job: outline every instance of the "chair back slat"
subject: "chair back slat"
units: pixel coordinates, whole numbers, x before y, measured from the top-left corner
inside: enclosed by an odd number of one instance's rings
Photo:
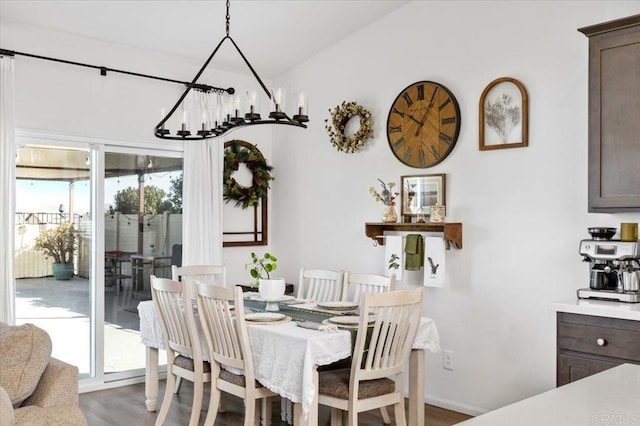
[[[422,309],[422,288],[415,291],[394,291],[382,294],[365,294],[361,319],[358,330],[352,363],[352,380],[369,380],[393,375],[402,372],[407,361],[420,321]],[[376,318],[373,325],[368,324],[371,314]]]
[[[196,297],[201,325],[207,341],[210,358],[224,366],[229,366],[243,370],[247,381],[253,380],[253,365],[244,316],[244,306],[241,287],[227,288],[202,284],[198,284]],[[233,311],[229,302],[233,302]]]
[[[205,284],[227,287],[226,269],[226,265],[198,265],[180,266],[172,265],[172,279],[175,281],[180,281],[186,283],[190,286],[190,293],[195,295],[197,282]]]
[[[301,268],[299,276],[298,289],[297,297],[307,299],[313,299],[318,302],[322,302],[340,300],[341,298],[344,274],[343,271],[336,271],[320,269],[307,269]]]
[[[348,301],[352,301],[355,303],[361,303],[365,294],[376,294],[395,290],[395,275],[388,277],[383,275],[362,273],[353,273],[345,272],[344,277],[344,282],[342,300]]]
[[[167,346],[175,351],[185,355],[193,356],[194,352],[194,343],[198,337],[194,339],[195,319],[192,327],[189,326],[189,320],[188,315],[193,315],[194,312],[185,310],[182,302],[190,299],[185,296],[183,283],[153,276],[151,278],[152,297],[163,331]]]

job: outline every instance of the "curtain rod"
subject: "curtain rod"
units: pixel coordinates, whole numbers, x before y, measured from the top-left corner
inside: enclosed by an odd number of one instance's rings
[[[83,63],[38,55],[28,53],[9,50],[0,48],[0,56],[4,55],[13,57],[17,55],[73,65],[100,70],[101,76],[106,76],[108,72],[112,72],[157,80],[181,84],[187,86],[188,86],[192,83],[178,80],[127,71],[112,68],[104,66],[100,66]],[[232,94],[236,92],[233,87],[225,89],[203,84],[195,84],[192,88],[206,92],[213,91],[219,93],[225,93]]]

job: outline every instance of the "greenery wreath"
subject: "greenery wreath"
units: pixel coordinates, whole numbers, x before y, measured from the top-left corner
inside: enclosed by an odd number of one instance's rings
[[[336,106],[334,110],[329,110],[332,119],[329,125],[329,119],[325,119],[325,127],[329,135],[332,145],[339,151],[350,153],[356,152],[363,147],[367,139],[373,137],[373,131],[371,114],[368,110],[354,102],[347,102],[343,101],[341,105]],[[345,134],[345,128],[348,121],[355,116],[360,117],[360,127],[352,136],[348,137]]]
[[[265,159],[259,149],[254,145],[244,141],[238,140],[233,140],[225,143],[224,165],[223,176],[223,198],[226,202],[235,201],[235,207],[241,207],[244,209],[257,205],[258,201],[266,196],[270,187],[269,182],[275,179],[270,172],[273,168],[267,164]],[[244,163],[252,174],[252,186],[246,187],[239,184],[231,175],[239,169],[240,163]]]

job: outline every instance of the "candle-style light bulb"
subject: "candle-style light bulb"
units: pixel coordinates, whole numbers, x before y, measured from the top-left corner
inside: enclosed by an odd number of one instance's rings
[[[170,132],[166,127],[166,122],[163,122],[158,131],[159,134],[163,136],[169,134]],[[164,120],[166,115],[166,109],[164,108],[160,108],[159,111],[160,121]]]
[[[182,111],[181,124],[181,129],[177,132],[176,132],[178,136],[185,137],[191,135],[191,133],[188,129],[187,127],[188,117],[188,113],[187,109],[183,107]]]
[[[309,121],[307,113],[308,109],[308,96],[306,92],[300,92],[294,96],[296,100],[297,110],[295,114],[292,118],[296,121],[301,122],[305,122]]]
[[[207,110],[203,108],[201,115],[201,129],[197,131],[197,134],[202,137],[205,137],[212,133],[211,132],[208,128],[207,123]]]
[[[257,92],[255,90],[251,91],[246,91],[246,109],[245,118],[250,121],[252,121],[260,119],[260,111]]]
[[[283,112],[285,105],[286,98],[286,94],[285,89],[281,88],[277,88],[271,92],[272,97],[272,101],[274,105],[274,110],[268,116],[277,120],[283,119],[287,117],[285,113]]]
[[[236,125],[244,122],[244,118],[240,116],[240,115],[242,108],[242,97],[237,94],[232,97],[232,114],[233,116],[231,120]]]

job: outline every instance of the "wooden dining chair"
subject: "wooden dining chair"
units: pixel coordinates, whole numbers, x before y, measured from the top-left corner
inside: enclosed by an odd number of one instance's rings
[[[344,283],[343,287],[342,300],[347,301],[351,301],[355,303],[360,303],[365,293],[380,293],[395,290],[395,275],[388,277],[383,275],[363,273],[353,273],[345,272],[344,277]]]
[[[255,380],[253,357],[248,337],[244,314],[244,303],[241,287],[229,288],[198,284],[196,298],[200,322],[207,342],[209,358],[211,362],[212,376],[209,407],[218,407],[222,391],[244,399],[245,403],[244,426],[253,426],[256,412],[260,412],[264,424],[270,424],[271,416],[271,405],[267,398],[278,395],[263,386]],[[205,419],[205,426],[213,426],[217,416],[217,409],[210,408]],[[260,403],[263,398],[262,409],[256,411],[256,405]],[[229,302],[233,303],[233,311]]]
[[[226,286],[226,265],[196,265],[182,266],[172,265],[171,269],[172,275],[172,280],[176,281],[180,281],[189,285],[190,294],[195,295],[195,290],[197,282],[213,285]],[[179,377],[174,384],[174,393],[179,393],[182,381]],[[220,411],[224,411],[223,406]]]
[[[423,294],[422,288],[414,291],[393,291],[382,294],[365,294],[350,368],[319,372],[318,403],[332,407],[332,425],[342,425],[342,412],[347,411],[347,426],[354,426],[358,425],[358,412],[394,405],[396,425],[406,425],[403,386],[403,375],[421,318]]]
[[[306,269],[302,266],[299,276],[297,298],[308,299],[313,299],[317,302],[321,302],[341,300],[344,272],[342,271],[337,271],[321,269]]]
[[[173,397],[172,389],[174,389],[176,377],[194,382],[194,394],[189,426],[198,426],[202,404],[204,384],[211,381],[211,372],[210,363],[203,360],[203,354],[191,302],[191,294],[187,286],[180,282],[151,275],[150,279],[153,302],[158,315],[166,344],[167,362],[167,379],[164,397],[156,422],[156,426],[162,425],[166,419]]]
[[[202,283],[226,287],[226,265],[200,265],[180,266],[172,265],[172,279],[175,281],[189,282],[192,286],[193,290],[192,294],[195,294],[195,281]]]

